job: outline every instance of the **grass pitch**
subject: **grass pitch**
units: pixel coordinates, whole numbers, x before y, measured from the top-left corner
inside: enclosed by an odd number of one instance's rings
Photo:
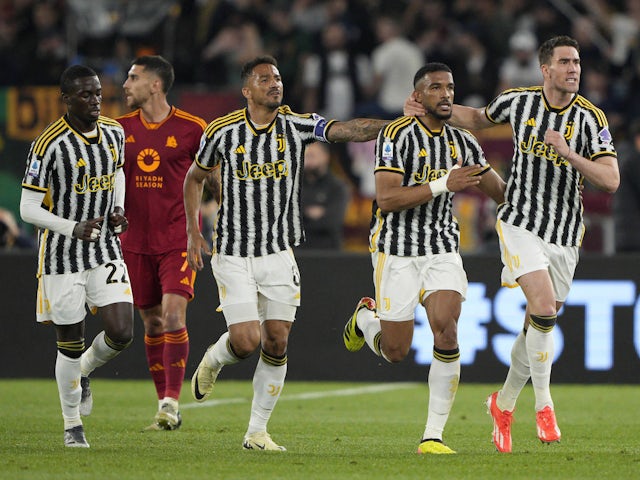
[[[537,479],[638,478],[640,467],[640,386],[611,386],[555,385],[551,386],[562,436],[561,444],[543,445],[536,438],[533,394],[529,386],[520,397],[513,427],[513,454],[498,454],[490,441],[492,426],[483,403],[488,393],[496,389],[496,385],[461,384],[445,433],[445,442],[457,451],[458,455],[418,456],[415,452],[424,428],[428,395],[427,384],[287,383],[268,427],[275,441],[287,447],[287,453],[242,451],[241,444],[248,420],[252,391],[251,382],[220,380],[208,402],[198,405],[191,400],[188,381],[184,387],[181,408],[184,423],[179,431],[141,433],[142,428],[151,423],[157,404],[151,381],[105,380],[96,375],[92,382],[95,410],[84,422],[90,449],[65,449],[55,380],[0,380],[0,395],[3,415],[0,424],[0,477],[8,479],[262,479],[446,479]]]

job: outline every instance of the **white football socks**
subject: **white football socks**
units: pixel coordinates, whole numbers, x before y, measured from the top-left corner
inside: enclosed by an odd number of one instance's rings
[[[553,409],[553,403],[550,391],[550,378],[552,365],[554,354],[554,345],[552,331],[544,333],[534,328],[529,327],[526,337],[526,345],[530,368],[531,379],[533,386],[535,397],[535,410],[538,411],[549,405]]]
[[[361,308],[358,312],[356,318],[356,322],[363,334],[366,342],[370,349],[377,355],[381,355],[382,352],[378,351],[378,345],[376,345],[376,338],[381,331],[380,319],[375,312],[365,308]]]
[[[228,331],[223,333],[216,343],[211,347],[207,351],[205,354],[206,360],[210,368],[219,369],[226,365],[231,365],[239,362],[241,359],[234,355],[228,344],[229,335]]]
[[[437,439],[442,440],[442,434],[453,404],[457,390],[460,377],[460,359],[453,362],[443,362],[434,358],[430,367],[428,380],[429,390],[429,403],[427,421],[422,439]]]
[[[112,348],[106,343],[105,336],[105,332],[101,331],[94,339],[91,346],[83,353],[80,359],[81,361],[81,376],[88,376],[97,368],[105,364],[110,360],[120,354],[122,350],[117,350]]]
[[[285,380],[287,369],[286,356],[283,360],[284,363],[280,365],[274,365],[266,362],[263,358],[263,353],[262,351],[253,378],[253,390],[254,392],[248,429],[246,433],[248,435],[258,432],[266,431],[268,421],[277,402],[281,393]]]
[[[528,358],[525,332],[521,331],[515,340],[511,350],[511,362],[505,382],[497,397],[496,403],[500,410],[513,411],[520,393],[526,384],[530,376],[529,360]]]
[[[64,430],[83,424],[80,418],[79,407],[81,397],[80,374],[80,358],[71,358],[58,351],[55,366],[55,376],[58,389],[64,423]]]

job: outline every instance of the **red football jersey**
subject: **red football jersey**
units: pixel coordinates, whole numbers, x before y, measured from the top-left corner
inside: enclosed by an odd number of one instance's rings
[[[183,200],[183,183],[185,176],[195,157],[206,124],[204,120],[172,106],[170,115],[160,123],[153,124],[145,121],[139,109],[117,119],[125,130],[125,157],[124,170],[126,181],[125,214],[129,223],[128,231],[120,236],[123,250],[144,254],[157,254],[178,248],[186,249],[187,239],[185,214]]]

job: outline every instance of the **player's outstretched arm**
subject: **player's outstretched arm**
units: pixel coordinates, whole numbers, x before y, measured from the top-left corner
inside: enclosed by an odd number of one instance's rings
[[[490,121],[485,114],[485,108],[476,108],[455,104],[454,103],[452,110],[452,116],[447,121],[447,123],[453,126],[470,130],[478,130],[496,126],[496,124]]]
[[[378,132],[385,126],[390,123],[390,120],[385,120],[361,118],[357,118],[347,121],[338,121],[331,124],[327,133],[327,139],[332,142],[347,142],[351,141],[360,142],[372,140],[377,138]]]

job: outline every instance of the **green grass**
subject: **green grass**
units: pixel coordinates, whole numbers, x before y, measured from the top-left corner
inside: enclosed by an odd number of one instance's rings
[[[381,391],[360,391],[369,384],[288,382],[268,428],[274,439],[289,449],[284,453],[243,451],[240,444],[248,421],[252,383],[220,380],[208,404],[192,403],[186,382],[182,401],[183,427],[175,432],[140,433],[140,429],[151,422],[157,406],[151,381],[105,380],[96,376],[92,382],[94,413],[84,421],[90,449],[65,449],[62,444],[62,419],[54,380],[0,380],[2,415],[0,426],[0,477],[8,479],[222,479],[429,479],[535,479],[638,478],[640,467],[640,386],[613,386],[553,385],[552,391],[563,436],[561,444],[543,445],[536,438],[531,387],[522,392],[513,428],[514,452],[510,455],[497,454],[490,441],[491,423],[482,402],[495,385],[461,384],[445,433],[445,441],[459,453],[453,456],[420,456],[414,453],[424,427],[428,391],[425,384],[379,384]]]

